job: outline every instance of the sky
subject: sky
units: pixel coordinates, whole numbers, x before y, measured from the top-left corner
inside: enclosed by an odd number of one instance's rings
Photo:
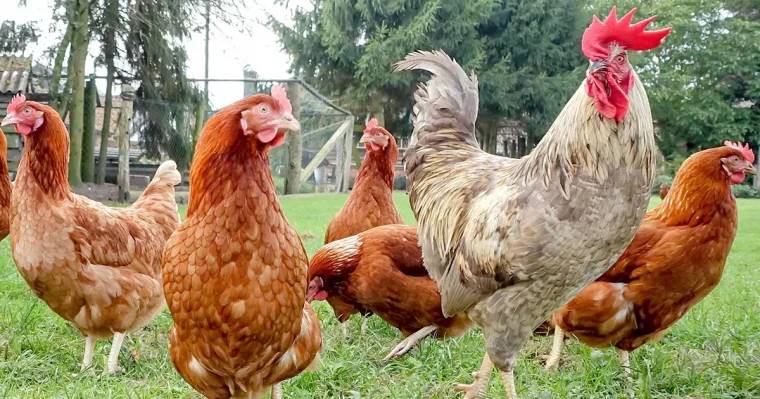
[[[274,4],[274,0],[256,0],[256,5],[250,0],[243,0],[247,2],[245,10],[251,12],[251,17],[243,22],[249,31],[241,34],[238,27],[228,26],[212,28],[210,42],[209,78],[222,78],[226,79],[243,78],[243,68],[249,64],[262,78],[273,79],[290,78],[287,72],[291,59],[281,48],[276,35],[266,27],[256,23],[255,20],[262,15],[261,9],[264,8],[280,21],[288,24],[295,7],[311,8],[311,3],[307,0],[290,0],[288,8]],[[48,33],[48,28],[52,22],[52,8],[53,0],[27,0],[27,8],[4,7],[0,20],[13,20],[19,23],[36,21],[42,34],[38,44],[27,50],[36,60],[40,60],[45,50],[58,42],[65,26],[60,26],[56,33]],[[190,78],[204,78],[204,32],[192,34],[192,37],[184,42],[188,54],[188,74]],[[214,108],[220,108],[242,98],[243,83],[213,83],[209,84],[210,100]],[[90,74],[94,71],[93,58],[99,54],[100,44],[91,42],[85,74]],[[105,82],[98,82],[99,91],[104,92]],[[105,71],[98,69],[98,75],[105,75]]]

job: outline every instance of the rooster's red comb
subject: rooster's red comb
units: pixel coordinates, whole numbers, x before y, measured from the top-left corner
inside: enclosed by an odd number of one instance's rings
[[[367,122],[364,130],[363,133],[366,134],[372,133],[372,132],[378,125],[378,121],[376,118],[372,118]]]
[[[292,112],[292,106],[290,102],[287,97],[284,85],[280,84],[274,84],[271,89],[271,95],[278,103],[283,110],[287,112]]]
[[[16,112],[17,107],[21,104],[27,101],[24,95],[20,93],[17,93],[11,100],[7,108],[7,113]]]
[[[724,142],[725,146],[741,151],[746,161],[751,162],[749,163],[754,163],[755,159],[754,153],[748,144],[741,145],[741,143],[734,143],[728,140]]]
[[[644,31],[647,27],[657,16],[653,16],[631,25],[636,9],[634,8],[619,20],[617,18],[616,7],[613,6],[611,12],[603,23],[594,15],[591,23],[582,36],[582,51],[589,60],[594,61],[606,58],[609,54],[609,45],[614,42],[626,50],[641,51],[657,48],[671,31],[670,27],[661,30],[651,31]]]

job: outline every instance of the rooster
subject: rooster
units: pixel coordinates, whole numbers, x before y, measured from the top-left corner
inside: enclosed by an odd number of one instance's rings
[[[382,127],[378,126],[378,121],[375,117],[367,122],[360,141],[366,147],[366,154],[353,188],[346,202],[342,208],[333,218],[328,225],[325,236],[325,244],[361,233],[374,227],[391,224],[402,224],[403,220],[400,215],[393,200],[393,184],[396,164],[399,151],[396,141],[392,134]],[[350,316],[355,311],[347,312],[342,312],[354,307],[345,303],[338,297],[331,297],[327,299],[333,309],[349,316],[344,316],[341,323],[344,336],[348,334],[347,323]],[[361,334],[365,332],[368,319],[373,313],[361,307],[355,310],[362,314]]]
[[[747,174],[756,174],[753,151],[748,147],[726,142],[724,147],[709,149],[694,154],[685,161],[676,176],[669,194],[660,205],[648,212],[632,243],[611,268],[566,305],[554,314],[552,320],[555,325],[555,342],[546,365],[547,370],[558,365],[564,333],[590,346],[598,347],[617,346],[624,373],[630,373],[629,353],[648,342],[657,340],[692,307],[707,296],[719,282],[737,230],[738,219],[736,203],[730,185],[741,184]]]
[[[161,254],[166,241],[180,223],[174,188],[182,179],[173,161],[164,162],[140,198],[129,208],[111,208],[74,193],[68,182],[69,135],[58,113],[48,106],[25,99],[24,95],[16,95],[10,103],[2,126],[12,124],[19,133],[25,136],[26,143],[11,197],[11,248],[18,270],[35,294],[59,315],[73,324],[86,336],[85,353],[82,368],[90,367],[96,340],[114,336],[108,360],[108,373],[118,372],[118,357],[125,334],[146,325],[165,306],[161,283]]]
[[[166,300],[174,322],[170,335],[171,360],[180,375],[195,389],[208,398],[252,397],[259,398],[271,389],[273,399],[282,398],[280,383],[317,364],[321,347],[321,333],[316,313],[305,300],[308,268],[307,255],[298,234],[288,222],[279,203],[270,169],[269,149],[284,142],[286,130],[300,130],[300,123],[293,118],[291,105],[281,84],[272,87],[272,95],[257,94],[239,101],[219,111],[207,121],[198,141],[190,175],[191,192],[186,219],[166,244],[163,261],[163,278]]]
[[[406,338],[389,353],[384,360],[400,356],[407,352],[426,336],[433,333],[442,338],[457,337],[469,329],[471,322],[464,313],[450,318],[444,317],[441,311],[441,300],[435,282],[430,279],[422,263],[422,255],[418,243],[416,226],[388,225],[374,228],[353,236],[338,240],[324,246],[315,253],[310,262],[307,300],[329,300],[336,297],[344,307],[334,307],[335,316],[342,322],[360,309],[366,309],[373,312],[393,326],[399,329]]]
[[[614,7],[604,23],[595,17],[583,35],[582,50],[590,61],[586,80],[573,95],[533,153],[518,160],[494,156],[480,150],[474,133],[479,101],[476,75],[469,78],[458,64],[442,52],[415,52],[396,64],[395,70],[423,69],[432,73],[432,79],[415,92],[413,144],[404,157],[411,205],[417,219],[425,266],[440,289],[444,317],[464,312],[483,329],[487,354],[473,384],[457,386],[469,397],[484,396],[494,363],[499,370],[508,398],[516,398],[513,374],[517,353],[536,327],[606,270],[630,243],[645,213],[654,180],[656,150],[651,113],[644,87],[628,61],[627,51],[655,49],[671,30],[644,31],[654,17],[630,25],[635,9],[618,21]]]

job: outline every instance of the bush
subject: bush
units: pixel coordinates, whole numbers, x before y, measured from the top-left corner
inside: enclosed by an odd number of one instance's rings
[[[749,185],[741,184],[732,186],[732,192],[736,198],[760,198],[760,191]]]
[[[652,194],[655,195],[659,194],[660,186],[661,184],[665,184],[667,187],[671,187],[674,179],[673,177],[666,175],[661,175],[656,177],[655,183],[652,189]]]
[[[405,176],[401,176],[394,179],[393,186],[394,190],[401,190],[405,191],[407,188],[407,183],[406,178]]]

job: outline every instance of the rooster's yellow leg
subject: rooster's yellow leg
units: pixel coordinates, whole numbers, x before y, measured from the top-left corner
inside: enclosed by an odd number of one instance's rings
[[[515,390],[514,374],[513,370],[504,372],[500,370],[500,374],[508,399],[517,399],[516,388]]]
[[[484,398],[488,389],[491,373],[494,365],[486,352],[480,370],[472,374],[474,379],[472,384],[455,384],[455,390],[465,393],[464,399]]]
[[[559,363],[561,355],[564,339],[564,332],[559,326],[555,326],[554,338],[552,348],[550,353],[546,361],[545,366],[545,370],[551,370],[557,367]]]

